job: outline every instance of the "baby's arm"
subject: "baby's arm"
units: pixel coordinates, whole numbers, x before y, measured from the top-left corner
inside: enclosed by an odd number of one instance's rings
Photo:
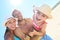
[[[40,28],[42,29],[38,31],[34,30],[34,31],[29,33],[29,35],[33,37],[34,35],[38,35],[42,36],[46,33],[45,29],[46,31],[46,24],[44,24],[42,28]]]
[[[46,24],[42,25],[44,27],[40,28],[42,29],[38,31],[34,30],[34,33],[32,34],[37,35],[43,36],[46,32],[45,29],[46,31]]]

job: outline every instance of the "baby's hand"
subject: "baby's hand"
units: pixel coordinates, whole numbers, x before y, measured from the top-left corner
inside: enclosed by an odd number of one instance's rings
[[[40,35],[40,33],[35,30],[33,32],[34,35]]]
[[[33,37],[33,35],[34,35],[32,31],[31,33],[30,31],[29,36]]]

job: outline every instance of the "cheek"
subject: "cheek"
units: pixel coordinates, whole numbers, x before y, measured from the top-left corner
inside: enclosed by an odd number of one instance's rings
[[[14,22],[13,25],[16,25],[16,22]]]
[[[11,26],[14,28],[15,28],[17,23],[15,23]]]
[[[45,19],[46,18],[40,17],[43,22]]]
[[[37,14],[36,18],[41,19],[41,16],[38,16]]]
[[[10,23],[9,28],[12,28],[13,26],[13,24],[11,24]]]
[[[10,27],[12,25],[8,24],[7,23],[7,27]]]
[[[11,25],[6,26],[10,29],[11,29]]]
[[[47,18],[43,18],[44,22],[46,19]]]

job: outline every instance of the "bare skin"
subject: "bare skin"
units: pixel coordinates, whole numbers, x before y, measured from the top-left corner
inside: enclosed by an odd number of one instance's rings
[[[29,35],[29,32],[32,31],[33,31],[33,29],[32,20],[29,18],[23,19],[22,15],[20,14],[22,13],[17,10],[14,10],[12,14],[13,17],[18,18],[18,26],[20,26],[15,29],[17,30],[14,30],[15,35],[21,39],[21,40],[25,40],[26,35]]]
[[[31,25],[32,21],[29,18],[25,19],[20,22],[20,21],[18,21],[18,25],[20,26],[18,28],[16,28],[16,30],[14,31],[15,35],[17,35],[20,39],[25,40],[24,38],[26,37],[26,35],[29,35],[29,33],[33,31],[32,23]],[[24,22],[24,23],[23,22]],[[23,24],[22,23],[23,23]],[[23,39],[22,39],[23,38]]]
[[[33,19],[35,23],[37,24],[39,27],[41,27],[41,29],[37,31],[35,30],[29,34],[35,35],[35,36],[31,37],[31,40],[40,40],[40,37],[44,36],[45,34],[47,32],[45,31],[46,30],[46,23],[45,20],[48,18],[46,15],[41,12],[37,10],[36,14],[33,15]],[[41,25],[43,23],[43,25]],[[35,12],[34,13],[35,13]],[[44,23],[43,22],[44,22]],[[40,25],[41,25],[41,26]],[[33,34],[32,33],[33,33]]]
[[[13,35],[14,37],[13,33],[9,32],[7,32],[4,36],[4,40],[14,40]]]
[[[22,17],[22,16],[20,16],[18,17],[19,14],[19,12],[18,15],[16,15],[16,18],[18,18],[18,25],[20,27],[16,28],[15,33],[16,36],[18,36],[21,40],[25,40],[25,37],[26,37],[26,33],[27,35],[32,36],[30,40],[33,40],[36,39],[36,40],[40,38],[40,36],[43,36],[45,34],[45,27],[42,28],[42,27],[40,31],[37,32],[36,30],[34,30],[34,28],[33,28],[33,23],[32,23],[32,20],[28,18],[22,20],[19,20],[19,17]],[[43,23],[41,21],[43,21],[43,20],[41,20],[38,22],[37,20],[35,20],[36,18],[34,18],[35,23],[36,22],[37,25],[40,25],[40,23]],[[38,35],[38,37],[37,36],[36,37],[32,35]],[[38,19],[40,19],[39,17],[37,17]],[[44,23],[44,26],[45,26],[45,23]],[[13,16],[13,17],[15,17]],[[18,30],[20,30],[18,31]],[[34,30],[34,31],[33,30]]]
[[[39,31],[34,30],[32,20],[29,18],[23,19],[22,15],[18,13],[20,13],[20,12],[15,10],[15,15],[16,13],[15,17],[13,14],[13,17],[18,18],[18,24],[19,28],[18,26],[14,31],[14,34],[22,40],[36,40],[40,38],[41,35],[42,37],[45,33],[45,29],[46,27],[41,28],[41,30]],[[39,24],[43,22],[41,22],[42,20],[41,21],[40,19],[41,18],[37,17],[38,20],[40,20],[40,21],[35,20],[34,20],[37,25],[41,25]],[[33,36],[29,39],[26,39],[26,35]],[[43,26],[47,25],[45,24],[45,22]],[[42,19],[44,20],[43,17]],[[36,19],[35,17],[34,19]],[[17,15],[17,16],[16,17],[16,15]],[[34,35],[35,35],[35,36],[34,37]]]
[[[13,30],[15,30],[16,26],[16,20],[13,18],[9,18],[7,22],[5,24],[6,28],[7,26],[6,31],[4,36],[4,40],[14,40],[14,37]]]

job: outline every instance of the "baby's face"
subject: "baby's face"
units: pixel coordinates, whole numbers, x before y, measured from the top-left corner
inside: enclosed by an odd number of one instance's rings
[[[45,21],[48,17],[43,13],[37,10],[37,12],[35,14],[35,18],[36,22],[40,22],[38,23]]]
[[[11,18],[10,21],[9,19],[6,25],[10,30],[15,30],[16,26],[16,19]]]

